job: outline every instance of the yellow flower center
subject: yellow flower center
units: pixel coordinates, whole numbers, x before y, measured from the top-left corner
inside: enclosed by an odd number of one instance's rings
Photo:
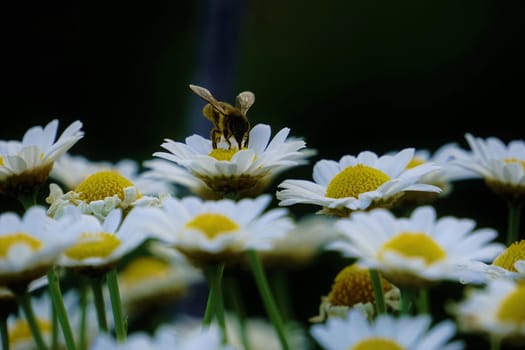
[[[100,200],[117,195],[122,200],[124,200],[124,190],[125,188],[134,186],[132,182],[127,179],[116,172],[112,171],[102,171],[93,174],[80,183],[74,191],[80,194],[80,199],[84,200],[89,203],[96,200]],[[140,197],[139,193],[138,197]]]
[[[504,162],[508,164],[512,163],[516,163],[521,164],[525,171],[525,160],[518,159],[514,158],[507,158],[503,160],[505,161]]]
[[[239,229],[239,225],[226,216],[221,214],[211,213],[206,213],[198,215],[186,224],[186,228],[196,229],[201,231],[206,234],[209,239],[213,239],[219,235],[224,233],[228,233]]]
[[[514,266],[515,262],[521,260],[525,260],[525,240],[522,240],[518,242],[513,242],[510,246],[497,256],[493,262],[493,265],[498,266],[512,272],[518,272]]]
[[[0,166],[4,166],[4,160],[2,156],[0,156]]]
[[[233,155],[237,153],[239,151],[235,148],[228,149],[218,148],[214,148],[216,149],[212,149],[212,150],[208,155],[220,161],[229,161],[232,159]]]
[[[124,283],[131,285],[141,283],[148,279],[162,279],[168,275],[170,264],[163,260],[152,257],[142,257],[134,259],[131,263],[130,262],[120,274],[120,277]]]
[[[9,329],[8,336],[10,344],[15,344],[20,341],[32,340],[33,336],[30,328],[26,320],[22,319],[18,319]],[[42,333],[47,334],[51,333],[52,329],[52,324],[47,320],[37,319],[37,323],[39,328],[42,332]]]
[[[22,232],[15,233],[1,236],[0,237],[0,257],[6,257],[11,247],[16,244],[22,244],[28,246],[32,250],[39,250],[42,246],[42,242],[34,237]]]
[[[328,297],[331,304],[334,305],[349,306],[349,307],[362,302],[363,304],[375,301],[372,284],[370,278],[369,270],[361,267],[355,264],[353,264],[346,267],[337,274]],[[390,282],[381,277],[383,289],[385,293],[392,289],[393,287]]]
[[[95,234],[86,232],[81,235],[78,243],[67,249],[65,253],[70,259],[81,260],[93,257],[106,258],[120,245],[120,240],[116,235],[112,233],[100,232]]]
[[[518,323],[522,328],[525,324],[525,285],[519,285],[516,289],[506,297],[505,297],[497,314],[498,319],[505,322]]]
[[[418,257],[424,260],[426,265],[430,265],[446,257],[446,251],[429,236],[427,234],[415,232],[404,232],[395,236],[385,243],[379,252],[379,258],[382,259],[385,253],[390,251],[410,258],[414,258]]]
[[[422,159],[417,157],[413,157],[409,163],[407,164],[406,169],[410,169],[423,164],[426,162]]]
[[[325,196],[332,198],[343,198],[350,197],[357,198],[362,193],[363,193],[375,190],[390,179],[388,175],[377,169],[361,164],[356,164],[358,165],[348,167],[335,176],[330,182],[327,187]]]
[[[384,338],[369,338],[358,342],[348,350],[403,350],[404,348],[396,342],[390,339]]]

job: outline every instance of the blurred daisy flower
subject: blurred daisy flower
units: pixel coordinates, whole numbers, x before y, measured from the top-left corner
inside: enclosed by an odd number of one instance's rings
[[[518,242],[514,242],[498,255],[487,269],[489,274],[496,278],[503,277],[515,279],[520,281],[525,280],[525,239]]]
[[[287,211],[280,209],[273,209],[263,213],[272,199],[269,195],[263,195],[253,199],[244,199],[237,202],[226,199],[215,201],[204,201],[196,197],[186,197],[182,199],[169,198],[164,201],[161,208],[154,207],[146,208],[138,207],[133,209],[128,215],[130,224],[144,232],[148,232],[179,250],[193,263],[203,263],[226,262],[237,259],[249,249],[262,250],[271,248],[274,239],[281,237],[293,227],[292,220],[286,217]]]
[[[49,215],[55,217],[61,216],[65,207],[72,205],[79,207],[83,213],[93,215],[102,221],[114,208],[119,208],[126,212],[132,207],[136,205],[159,205],[162,199],[154,197],[143,196],[137,186],[125,177],[117,172],[112,170],[108,171],[99,171],[89,176],[84,180],[74,189],[64,194],[61,188],[55,184],[50,184],[50,193],[46,200],[50,206],[48,210]]]
[[[153,241],[148,244],[148,250],[152,255],[138,256],[127,263],[119,273],[118,280],[123,305],[130,315],[137,316],[151,311],[154,306],[165,308],[167,303],[178,300],[187,295],[193,285],[199,282],[205,281],[202,272],[188,264],[182,256],[175,251],[158,242]]]
[[[310,322],[324,322],[327,317],[336,317],[345,318],[350,308],[356,308],[362,311],[370,321],[375,315],[375,300],[372,283],[370,277],[369,269],[360,266],[355,263],[345,267],[339,272],[335,278],[328,295],[321,298],[320,315],[310,318]],[[400,310],[400,290],[395,286],[381,276],[383,292],[386,305],[392,310]]]
[[[387,314],[379,315],[371,324],[359,310],[350,310],[345,319],[337,318],[329,318],[325,324],[317,324],[310,327],[310,332],[314,339],[321,345],[324,350],[393,349],[418,350],[442,350],[463,349],[463,343],[458,341],[450,342],[457,332],[454,323],[447,320],[431,327],[432,320],[429,315],[395,317]]]
[[[499,139],[495,137],[490,137],[486,139],[479,138],[467,133],[465,137],[471,149],[471,153],[464,153],[455,163],[460,166],[473,172],[479,177],[483,178],[490,189],[496,193],[511,199],[525,197],[525,141],[521,140],[515,140],[506,145]]]
[[[61,253],[73,243],[74,239],[67,234],[71,225],[70,219],[66,218],[59,220],[55,220],[47,216],[46,211],[43,207],[33,206],[26,211],[22,217],[12,212],[0,214],[0,286],[6,286],[15,292],[25,292],[29,283],[45,275],[50,267],[54,265]]]
[[[60,182],[64,186],[67,191],[73,190],[92,174],[103,171],[113,171],[121,175],[134,184],[142,194],[147,195],[157,196],[164,193],[171,193],[172,189],[167,182],[158,179],[154,180],[146,177],[140,171],[140,167],[136,161],[129,159],[124,159],[114,163],[103,161],[94,162],[81,155],[73,155],[66,153],[56,161],[50,174],[50,178]]]
[[[214,325],[205,328],[201,327],[190,332],[178,332],[176,328],[165,325],[156,330],[155,334],[151,335],[141,332],[136,332],[128,336],[126,342],[119,342],[107,334],[100,334],[89,349],[92,350],[184,350],[200,350],[204,349],[215,350],[235,350],[230,346],[221,344],[221,338],[217,327]]]
[[[464,332],[483,333],[504,340],[518,341],[521,345],[525,340],[525,310],[523,302],[525,299],[525,284],[506,279],[496,279],[488,282],[484,289],[472,288],[467,290],[464,300],[454,305],[450,305],[450,311],[456,316],[459,329]]]
[[[291,129],[283,128],[270,140],[271,130],[269,125],[258,124],[250,130],[248,146],[240,150],[236,148],[229,148],[225,142],[219,144],[217,148],[213,148],[212,141],[196,134],[187,138],[185,143],[178,142],[168,139],[160,146],[169,152],[155,152],[154,156],[176,163],[204,183],[214,192],[221,197],[232,197],[236,198],[257,196],[262,193],[272,180],[279,174],[285,170],[306,163],[306,158],[314,154],[313,150],[306,148],[304,141],[294,138],[287,138]],[[185,185],[188,181],[183,177],[180,184]],[[171,178],[176,180],[176,176]]]
[[[341,219],[336,225],[342,233],[341,238],[328,245],[326,249],[333,249],[347,256],[357,258],[360,264],[380,271],[384,277],[399,287],[423,287],[440,280],[452,280],[468,283],[482,282],[485,277],[480,273],[478,265],[485,261],[490,261],[505,248],[502,244],[492,242],[497,236],[497,231],[490,229],[475,229],[475,220],[450,217],[437,218],[435,209],[429,205],[415,209],[409,218],[397,218],[386,209],[376,209],[370,212],[355,212],[350,219]]]
[[[53,120],[44,127],[40,126],[36,126],[32,127],[26,131],[21,141],[13,140],[0,140],[0,194],[16,197],[22,194],[33,194],[35,189],[44,183],[47,179],[55,161],[85,135],[81,130],[82,124],[80,121],[75,121],[64,130],[57,140],[55,140],[57,134],[58,124],[58,120]]]
[[[366,151],[359,153],[357,157],[348,155],[342,157],[338,162],[330,160],[321,160],[316,163],[313,169],[313,182],[304,180],[286,180],[278,186],[283,189],[277,192],[277,197],[280,201],[278,205],[287,206],[302,203],[318,205],[323,207],[321,213],[340,216],[347,216],[353,211],[370,209],[376,207],[389,207],[407,191],[441,192],[437,186],[419,183],[422,176],[438,169],[436,165],[426,163],[407,169],[408,165],[414,156],[414,149],[405,149],[396,154],[379,156],[372,152]]]
[[[64,212],[64,217],[70,218],[73,222],[67,232],[60,233],[64,236],[67,236],[73,239],[74,243],[64,251],[56,265],[84,272],[100,272],[105,273],[112,268],[125,255],[131,252],[148,238],[146,235],[130,226],[125,223],[122,218],[122,211],[119,209],[112,210],[102,222],[93,216],[82,214],[79,208],[72,206],[68,206]]]

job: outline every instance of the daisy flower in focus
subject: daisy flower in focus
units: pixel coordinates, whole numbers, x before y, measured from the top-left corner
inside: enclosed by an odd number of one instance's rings
[[[291,129],[283,128],[270,140],[271,130],[269,125],[258,124],[250,130],[248,143],[245,149],[229,148],[225,142],[219,143],[218,148],[213,148],[212,141],[196,134],[187,138],[185,143],[178,142],[168,139],[160,146],[169,152],[155,152],[154,156],[176,163],[207,185],[210,189],[222,197],[233,196],[237,198],[260,195],[275,176],[288,169],[305,163],[307,158],[313,154],[313,150],[306,149],[305,142],[299,139],[287,138]]]
[[[369,269],[360,266],[355,263],[345,267],[339,272],[335,278],[328,295],[321,298],[320,315],[310,318],[310,322],[324,322],[326,317],[336,317],[345,318],[350,308],[357,308],[371,320],[373,319],[375,312],[375,300]],[[386,305],[392,310],[400,310],[400,290],[395,286],[381,276],[383,292]]]
[[[57,140],[55,140],[57,134],[58,124],[58,120],[53,120],[44,127],[40,126],[36,126],[32,127],[26,131],[21,141],[13,140],[0,140],[0,194],[16,197],[21,194],[30,194],[34,192],[34,189],[43,184],[47,179],[55,161],[85,135],[81,130],[82,124],[80,121],[75,121],[64,130]]]
[[[218,328],[214,325],[205,328],[201,327],[190,332],[178,332],[176,328],[165,325],[156,330],[155,334],[151,335],[141,332],[134,333],[128,336],[126,342],[118,342],[108,334],[102,333],[95,340],[89,350],[186,350],[200,350],[204,349],[215,350],[236,350],[233,347],[221,344],[221,340]]]
[[[473,172],[479,177],[483,178],[487,185],[492,191],[509,199],[523,199],[525,196],[525,141],[521,140],[515,140],[506,145],[499,139],[495,137],[490,137],[486,139],[479,138],[467,133],[465,137],[471,149],[471,153],[465,153],[454,162],[458,165]]]
[[[64,208],[71,205],[79,207],[83,213],[92,215],[96,217],[100,220],[104,220],[110,211],[116,208],[122,209],[126,212],[136,205],[159,205],[162,199],[148,196],[143,196],[137,186],[124,176],[115,171],[110,170],[96,172],[86,178],[73,190],[64,193],[58,185],[54,184],[50,184],[50,193],[46,200],[50,206],[48,210],[49,215],[55,217],[60,217],[63,213]]]
[[[525,299],[525,285],[508,279],[496,279],[488,282],[487,286],[482,289],[476,289],[472,288],[467,290],[464,300],[452,306],[450,311],[456,315],[459,329],[464,332],[483,333],[505,340],[520,341],[522,344],[525,339],[525,309],[523,303]]]
[[[46,274],[48,270],[56,261],[62,252],[74,242],[67,234],[71,221],[67,218],[55,220],[47,216],[46,211],[43,207],[33,206],[26,211],[22,217],[12,212],[0,214],[0,286],[6,286],[14,292],[25,292],[29,283]]]
[[[345,319],[335,318],[329,318],[325,324],[317,324],[310,327],[310,332],[314,339],[326,350],[391,349],[420,350],[442,350],[463,349],[463,343],[455,341],[450,343],[456,332],[455,325],[450,321],[443,321],[436,325],[431,327],[432,320],[429,315],[395,317],[391,315],[381,314],[371,324],[362,313],[357,310],[350,310]]]
[[[192,266],[179,254],[159,242],[151,241],[147,247],[151,255],[138,256],[127,263],[119,273],[118,279],[122,302],[125,309],[135,317],[150,312],[155,306],[165,309],[167,303],[176,301],[187,295],[193,285],[206,280],[201,271]]]
[[[497,237],[497,231],[488,228],[474,230],[476,224],[474,220],[451,217],[437,218],[435,210],[431,205],[416,208],[409,218],[397,218],[388,210],[379,208],[369,212],[356,212],[348,219],[341,219],[336,225],[342,233],[342,237],[326,247],[338,251],[344,255],[357,258],[359,264],[378,270],[390,281],[399,287],[424,287],[441,280],[452,280],[473,283],[485,279],[479,270],[479,265],[491,260],[504,249],[503,244],[491,242]]]
[[[488,269],[489,274],[496,277],[505,277],[515,279],[520,281],[525,280],[525,239],[518,242],[514,242],[496,257]]]
[[[68,232],[62,233],[62,235],[71,237],[75,242],[64,251],[56,265],[80,271],[97,272],[105,273],[109,270],[126,254],[130,252],[141,244],[148,237],[141,232],[128,225],[126,225],[122,218],[122,211],[119,209],[112,210],[102,222],[93,216],[82,214],[79,208],[72,206],[68,206],[64,211],[64,217],[70,218],[72,222]]]
[[[147,232],[171,245],[184,254],[193,264],[225,262],[238,259],[249,249],[263,250],[272,248],[272,242],[277,238],[281,237],[293,227],[292,220],[286,217],[287,211],[280,209],[273,209],[263,213],[272,199],[269,195],[263,195],[253,199],[244,199],[237,202],[226,199],[215,201],[205,201],[195,197],[186,197],[182,199],[168,198],[163,202],[162,207],[134,208],[128,215],[130,225],[142,231]]]
[[[280,201],[279,205],[286,206],[301,203],[318,205],[323,207],[321,212],[339,216],[347,216],[353,211],[370,209],[374,207],[389,207],[407,191],[441,192],[437,186],[419,183],[422,176],[438,169],[436,165],[425,163],[407,170],[408,163],[414,158],[414,149],[405,149],[396,154],[379,156],[372,152],[366,151],[359,153],[357,157],[348,155],[342,157],[338,162],[330,160],[321,160],[316,163],[313,169],[313,182],[304,180],[286,180],[279,185],[283,190],[277,192],[277,197]]]
[[[113,171],[121,175],[136,185],[141,194],[156,196],[165,193],[170,193],[172,190],[168,183],[159,179],[155,181],[145,177],[139,170],[139,166],[136,161],[129,159],[124,159],[114,163],[103,161],[94,162],[81,155],[73,155],[66,153],[56,161],[50,174],[50,178],[58,181],[64,186],[67,191],[73,190],[92,174],[102,171]]]

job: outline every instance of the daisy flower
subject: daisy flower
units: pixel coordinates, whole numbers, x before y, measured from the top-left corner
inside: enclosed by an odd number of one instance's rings
[[[335,318],[328,319],[327,324],[316,324],[310,328],[310,333],[319,344],[326,350],[386,349],[425,350],[442,350],[463,349],[463,343],[455,341],[450,343],[456,331],[455,326],[452,322],[447,320],[431,327],[431,319],[429,315],[411,317],[406,315],[398,318],[385,314],[380,315],[375,319],[374,323],[370,323],[362,313],[357,310],[350,310],[345,319]]]
[[[72,205],[79,207],[84,214],[89,214],[96,217],[100,220],[104,220],[111,210],[118,208],[127,211],[136,205],[159,205],[163,198],[143,196],[137,186],[128,179],[115,171],[99,171],[89,176],[78,185],[74,190],[64,193],[58,185],[54,184],[50,184],[50,193],[46,200],[50,206],[48,210],[49,215],[55,217],[60,217],[65,207]]]
[[[157,179],[156,181],[145,177],[139,170],[139,166],[136,161],[129,159],[124,159],[114,163],[103,161],[94,162],[89,160],[83,156],[66,153],[56,161],[50,174],[50,178],[57,180],[68,190],[73,190],[88,177],[93,174],[102,171],[113,171],[121,175],[136,185],[140,193],[147,195],[158,195],[164,193],[170,193],[172,189],[167,182]]]
[[[0,193],[16,197],[20,194],[29,193],[33,193],[34,189],[43,184],[47,179],[55,161],[85,135],[81,130],[82,124],[80,121],[76,121],[66,128],[57,140],[55,140],[57,134],[58,124],[58,120],[53,120],[44,127],[38,126],[34,126],[26,131],[21,141],[14,140],[4,141],[0,141]]]
[[[60,266],[81,271],[99,271],[106,272],[110,269],[126,254],[130,252],[141,244],[147,237],[146,235],[123,222],[121,209],[113,209],[102,222],[93,216],[82,214],[79,208],[72,206],[68,206],[64,212],[64,217],[70,218],[73,223],[67,232],[63,232],[62,235],[72,237],[74,243],[64,251],[57,263]]]
[[[414,156],[414,149],[407,148],[394,155],[384,155],[380,157],[369,151],[360,152],[357,157],[348,155],[342,157],[338,162],[330,160],[321,160],[316,163],[313,169],[313,182],[304,180],[286,180],[278,186],[284,189],[277,192],[277,197],[280,201],[279,205],[287,206],[299,203],[304,203],[318,205],[323,207],[322,212],[340,216],[348,216],[351,211],[363,210],[381,206],[389,206],[407,191],[441,192],[439,188],[431,185],[418,183],[422,176],[438,169],[434,164],[426,163],[407,170],[407,166]]]
[[[167,242],[181,252],[194,263],[226,262],[237,259],[249,249],[263,250],[271,248],[273,240],[286,234],[293,226],[292,220],[286,217],[287,211],[280,209],[273,209],[263,213],[271,200],[270,195],[263,195],[253,199],[244,199],[237,202],[227,199],[216,201],[205,201],[195,197],[186,197],[182,199],[169,198],[164,201],[161,208],[153,207],[147,208],[137,207],[128,214],[130,225]]]
[[[222,197],[226,196],[245,197],[258,195],[268,186],[275,176],[288,169],[306,163],[305,159],[313,154],[313,151],[305,148],[305,141],[287,137],[291,129],[285,128],[281,129],[270,142],[271,130],[269,125],[258,124],[250,130],[248,146],[239,150],[235,148],[228,148],[225,142],[219,144],[217,148],[213,148],[212,141],[196,134],[187,138],[185,143],[178,142],[168,139],[160,146],[169,152],[155,152],[154,156],[173,162],[183,167],[190,173],[204,183],[213,191]]]
[[[482,289],[468,289],[464,300],[452,306],[451,310],[456,316],[460,330],[466,332],[484,333],[501,339],[519,341],[525,341],[525,316],[523,304],[523,300],[525,300],[525,285],[506,279],[496,279],[488,282],[487,286]]]
[[[479,274],[478,265],[485,261],[490,261],[505,248],[499,243],[491,243],[497,236],[497,231],[490,229],[475,229],[475,220],[450,217],[436,218],[435,209],[429,205],[415,209],[409,218],[397,218],[386,209],[376,209],[370,212],[355,212],[350,219],[341,219],[336,225],[342,233],[341,238],[326,247],[338,251],[344,255],[357,258],[360,264],[379,271],[390,281],[400,287],[421,287],[440,280],[452,280],[472,283],[484,277]]]
[[[310,318],[310,322],[324,322],[326,317],[338,317],[345,318],[350,308],[356,308],[362,311],[366,315],[368,319],[373,319],[375,312],[375,299],[371,280],[369,270],[354,263],[345,267],[339,272],[335,278],[328,295],[321,298],[320,315]],[[384,298],[387,306],[392,310],[400,310],[400,290],[395,286],[381,276]]]
[[[518,280],[525,280],[525,239],[518,242],[514,242],[496,257],[490,266],[487,267],[487,271],[490,276],[512,278]]]
[[[12,212],[8,212],[0,215],[0,286],[7,286],[15,292],[25,291],[30,282],[45,275],[50,267],[54,264],[62,252],[75,241],[64,234],[72,222],[68,219],[55,220],[47,216],[45,208],[38,206],[33,206],[26,211],[22,217]]]
[[[468,133],[465,136],[471,149],[471,153],[465,153],[454,162],[458,165],[473,172],[479,177],[483,178],[490,189],[496,193],[511,199],[525,198],[525,141],[521,140],[515,140],[506,145],[499,139],[495,137],[490,137],[486,139],[478,138]]]

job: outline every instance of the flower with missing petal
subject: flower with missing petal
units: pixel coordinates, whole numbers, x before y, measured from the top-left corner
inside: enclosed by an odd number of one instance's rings
[[[130,224],[140,230],[149,233],[175,247],[194,263],[199,265],[205,263],[228,262],[242,257],[248,249],[262,250],[271,248],[274,240],[281,237],[293,227],[292,221],[286,217],[287,211],[282,209],[273,209],[263,213],[271,200],[270,195],[263,195],[253,199],[246,198],[237,202],[226,199],[215,201],[204,201],[196,197],[186,197],[182,199],[168,198],[163,202],[162,207],[134,208],[128,215]]]
[[[26,211],[22,217],[14,213],[8,212],[0,215],[0,286],[6,286],[15,292],[25,292],[29,283],[46,274],[48,270],[56,261],[62,252],[75,241],[64,234],[71,224],[70,219],[66,218],[59,220],[54,220],[46,215],[46,211],[43,207],[33,206]]]
[[[159,179],[154,180],[146,177],[139,170],[139,166],[136,161],[129,159],[124,159],[114,163],[103,161],[91,161],[82,156],[66,153],[56,161],[50,174],[50,178],[57,180],[64,186],[66,190],[73,190],[92,174],[104,171],[113,171],[121,175],[136,185],[140,193],[153,196],[165,193],[169,193],[173,190],[166,182]]]
[[[60,217],[65,207],[72,205],[79,207],[83,213],[93,215],[103,221],[110,211],[117,208],[127,211],[135,205],[159,205],[160,199],[152,197],[143,196],[137,187],[129,180],[120,174],[114,171],[100,171],[89,176],[76,187],[75,189],[64,194],[61,188],[55,184],[50,184],[50,193],[46,200],[50,206],[48,210],[49,215],[55,217]]]
[[[73,222],[67,231],[61,234],[73,238],[74,243],[64,251],[57,263],[60,266],[80,271],[95,272],[105,273],[110,269],[126,254],[130,252],[137,247],[148,238],[148,237],[122,220],[122,211],[119,209],[112,210],[102,222],[93,216],[82,214],[79,208],[72,206],[68,206],[64,211],[63,217],[70,218]]]
[[[15,197],[21,194],[30,194],[34,192],[34,189],[43,184],[47,179],[55,161],[85,135],[81,130],[82,124],[80,121],[76,121],[66,128],[57,140],[55,140],[57,134],[58,124],[58,120],[53,120],[43,128],[40,126],[35,126],[27,130],[21,141],[13,140],[6,141],[0,140],[0,194],[4,194]]]
[[[485,261],[490,261],[504,249],[503,244],[491,242],[497,237],[497,231],[490,229],[482,229],[474,230],[475,224],[474,220],[451,217],[436,218],[435,208],[429,206],[424,206],[416,209],[409,218],[397,218],[387,210],[379,208],[369,212],[358,212],[353,214],[350,219],[341,219],[336,225],[342,233],[341,238],[328,245],[326,249],[333,249],[346,256],[355,257],[361,265],[378,270],[390,281],[400,287],[419,287],[443,280],[450,280],[473,283],[482,281],[486,278],[479,270],[479,264]]]
[[[457,165],[473,172],[479,177],[483,178],[488,187],[494,192],[510,199],[521,199],[525,197],[525,141],[521,140],[514,140],[506,145],[499,139],[495,137],[490,137],[486,139],[479,138],[467,133],[465,137],[471,149],[471,153],[466,153],[455,161]]]
[[[260,195],[273,179],[277,175],[285,170],[305,163],[307,157],[312,155],[313,151],[305,148],[305,141],[288,137],[290,129],[284,128],[277,133],[270,142],[271,131],[268,125],[259,124],[250,130],[248,146],[240,150],[236,148],[228,148],[223,144],[219,144],[217,148],[213,148],[211,140],[195,135],[188,137],[185,143],[176,142],[167,138],[161,146],[169,152],[155,152],[155,156],[171,161],[181,166],[204,183],[221,197],[232,196],[237,198]],[[183,177],[180,184],[185,185],[186,181]]]
[[[350,310],[345,319],[337,318],[329,318],[325,324],[317,324],[310,327],[310,332],[314,339],[321,345],[324,350],[374,350],[378,349],[399,350],[442,350],[463,349],[463,343],[456,341],[450,342],[455,334],[456,328],[452,321],[445,320],[434,326],[430,326],[432,321],[429,315],[395,317],[387,314],[381,314],[371,324],[359,310]]]
[[[350,308],[356,308],[362,311],[366,315],[368,319],[373,320],[375,313],[375,298],[372,283],[370,277],[369,269],[360,266],[356,263],[347,266],[339,272],[335,278],[328,295],[321,298],[320,315],[310,318],[310,322],[324,322],[326,317],[338,317],[345,318]],[[400,310],[400,289],[398,288],[382,277],[381,278],[383,292],[386,305],[392,310]]]
[[[426,163],[407,170],[407,166],[414,155],[414,149],[405,149],[394,155],[385,155],[378,157],[375,153],[368,151],[361,152],[357,157],[348,155],[341,158],[339,162],[328,160],[321,160],[316,163],[313,169],[313,182],[304,180],[286,180],[278,186],[283,189],[277,192],[277,197],[280,201],[279,205],[286,206],[301,203],[319,205],[323,207],[322,212],[342,216],[347,216],[353,211],[370,209],[374,207],[390,206],[407,191],[441,192],[439,188],[431,185],[418,183],[422,176],[438,169],[434,164]]]
[[[488,282],[487,286],[482,289],[468,289],[464,300],[454,305],[450,305],[450,310],[457,318],[459,329],[465,332],[484,333],[505,340],[519,341],[522,345],[525,340],[525,285],[508,279],[496,279]]]

